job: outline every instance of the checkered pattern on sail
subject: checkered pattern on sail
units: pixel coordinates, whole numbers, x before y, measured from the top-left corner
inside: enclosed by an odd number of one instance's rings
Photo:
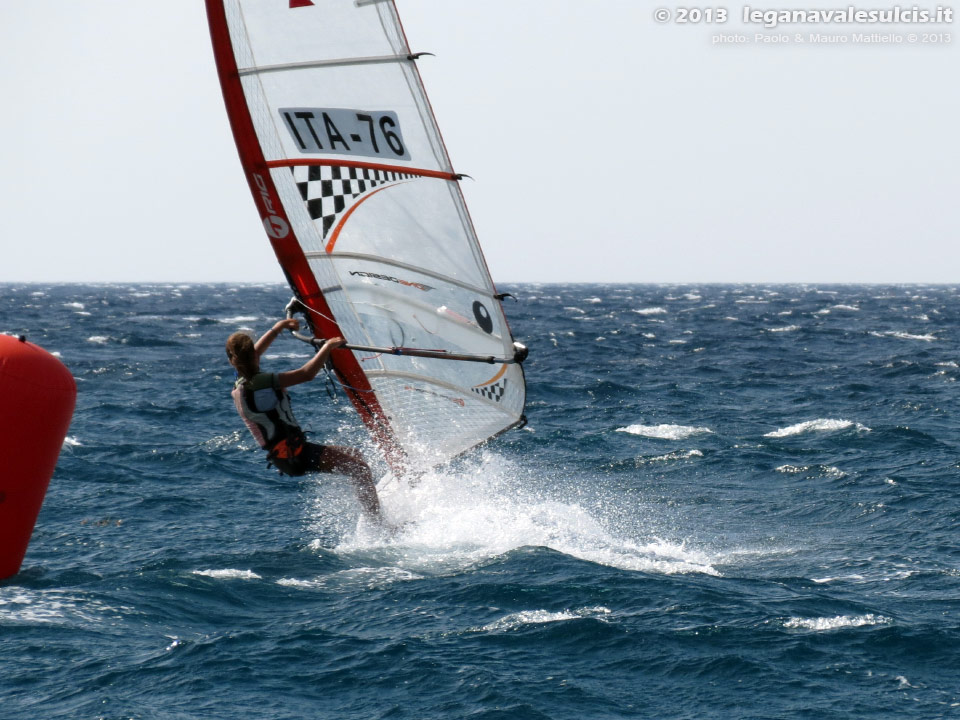
[[[495,384],[470,388],[473,392],[481,396],[499,403],[503,396],[506,389],[507,379],[503,379]]]
[[[292,170],[295,182],[307,207],[310,217],[320,225],[323,238],[327,236],[340,214],[350,207],[358,197],[377,187],[403,180],[412,179],[414,175],[399,172],[375,169],[333,166],[293,166]]]

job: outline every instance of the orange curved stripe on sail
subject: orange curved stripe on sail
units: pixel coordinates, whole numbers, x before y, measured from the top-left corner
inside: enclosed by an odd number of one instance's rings
[[[506,373],[508,366],[507,364],[503,364],[500,370],[494,377],[487,381],[474,386],[472,387],[482,387],[493,383],[498,380]]]
[[[371,192],[370,194],[358,201],[346,212],[337,225],[331,235],[325,249],[328,254],[332,252],[343,226],[357,208],[364,202],[378,193],[396,185],[387,185]]]

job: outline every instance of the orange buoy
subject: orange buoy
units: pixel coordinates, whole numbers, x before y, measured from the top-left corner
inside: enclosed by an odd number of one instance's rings
[[[72,417],[76,398],[76,382],[68,369],[54,356],[23,338],[0,335],[0,580],[19,572],[30,538]]]

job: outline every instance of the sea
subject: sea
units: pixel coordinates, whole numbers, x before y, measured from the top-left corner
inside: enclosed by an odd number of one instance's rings
[[[332,476],[282,477],[269,467],[234,411],[224,340],[233,331],[263,332],[281,315],[291,293],[282,285],[121,284],[93,285],[0,285],[0,332],[23,335],[60,357],[78,381],[77,407],[21,572],[0,583],[0,717],[4,720],[374,720],[602,720],[620,718],[960,718],[960,285],[649,285],[517,284],[500,287],[514,335],[529,346],[527,426],[383,496],[385,511],[401,528],[392,536],[371,531],[346,480]],[[291,392],[298,417],[318,441],[359,446],[379,477],[388,474],[348,401],[322,377]],[[283,337],[269,349],[264,367],[291,370],[308,359],[308,346]]]

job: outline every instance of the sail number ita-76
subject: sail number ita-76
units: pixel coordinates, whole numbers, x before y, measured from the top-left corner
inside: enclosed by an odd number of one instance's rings
[[[346,109],[302,108],[280,108],[279,112],[295,144],[302,153],[348,155],[409,160],[410,156],[403,138],[397,114],[389,111],[369,111]]]

